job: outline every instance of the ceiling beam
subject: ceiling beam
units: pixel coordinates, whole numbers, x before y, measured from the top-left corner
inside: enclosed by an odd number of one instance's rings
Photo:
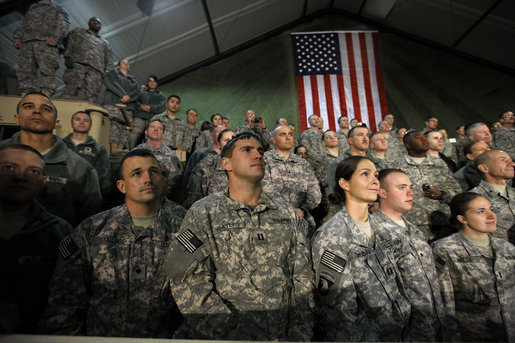
[[[207,0],[202,0],[202,3],[206,20],[208,24],[214,49],[215,50],[215,54],[218,55],[220,54],[220,51],[216,36],[216,35],[208,7]]]
[[[362,15],[362,11],[363,11],[366,4],[367,0],[363,0],[363,1],[358,12],[358,16],[361,17]]]
[[[456,48],[456,46],[472,32],[477,26],[481,24],[481,23],[491,12],[497,8],[500,3],[504,1],[502,0],[497,0],[488,10],[484,12],[482,16],[467,30],[451,45],[451,48]]]

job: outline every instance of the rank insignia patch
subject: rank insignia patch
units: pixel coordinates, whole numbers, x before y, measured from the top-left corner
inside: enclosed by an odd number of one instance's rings
[[[198,249],[202,244],[202,240],[201,242],[196,235],[192,233],[188,228],[187,230],[177,236],[177,240],[188,250],[188,252],[192,253]]]

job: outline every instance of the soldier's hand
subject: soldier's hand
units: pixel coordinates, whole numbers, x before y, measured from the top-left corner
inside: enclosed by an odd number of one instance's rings
[[[121,97],[121,101],[125,103],[130,101],[131,99],[128,95],[124,95]]]
[[[142,111],[149,112],[150,110],[150,106],[148,105],[141,105],[140,107]]]
[[[52,38],[48,38],[46,42],[47,42],[47,45],[51,46],[55,46],[57,45],[57,41]]]
[[[185,150],[182,146],[178,145],[174,147],[176,147],[176,150]]]
[[[304,218],[304,212],[303,210],[299,208],[295,208],[296,211],[299,217]]]
[[[14,43],[14,47],[17,49],[21,49],[22,47],[22,43],[18,41],[15,41]]]
[[[437,200],[441,200],[443,198],[444,194],[443,192],[436,188],[437,187],[432,186],[429,190],[423,192],[422,195],[431,199]]]

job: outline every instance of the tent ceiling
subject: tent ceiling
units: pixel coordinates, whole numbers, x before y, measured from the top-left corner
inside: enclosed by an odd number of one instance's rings
[[[85,27],[88,19],[96,15],[103,21],[102,36],[109,41],[116,57],[127,57],[131,60],[135,76],[141,83],[150,73],[168,81],[197,66],[212,62],[266,38],[268,34],[290,28],[311,17],[331,13],[341,14],[389,30],[410,36],[484,61],[512,73],[515,69],[515,1],[509,0],[53,0],[66,8],[70,15],[71,27]],[[23,6],[34,1],[20,0],[0,0],[1,56],[12,65],[17,65],[17,52],[12,46],[12,34],[24,16],[13,9],[23,11]]]

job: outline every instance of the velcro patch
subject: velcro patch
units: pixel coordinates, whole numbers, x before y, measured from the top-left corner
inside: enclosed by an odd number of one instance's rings
[[[346,262],[345,260],[337,256],[333,253],[329,251],[325,250],[323,254],[321,259],[321,263],[326,266],[339,273],[340,274],[343,272]]]
[[[63,184],[67,184],[67,178],[66,178],[61,177],[55,176],[48,175],[50,176],[46,176],[47,180],[47,182],[58,183]]]
[[[435,264],[435,267],[440,270],[441,269],[445,266],[446,262],[440,257],[434,253],[433,254],[433,260]]]
[[[62,240],[59,245],[59,251],[64,259],[66,260],[78,250],[78,246],[76,244],[70,236],[68,236]]]
[[[177,239],[188,251],[188,252],[192,253],[198,249],[202,244],[202,241],[199,240],[197,236],[188,229],[176,237],[178,238]]]

